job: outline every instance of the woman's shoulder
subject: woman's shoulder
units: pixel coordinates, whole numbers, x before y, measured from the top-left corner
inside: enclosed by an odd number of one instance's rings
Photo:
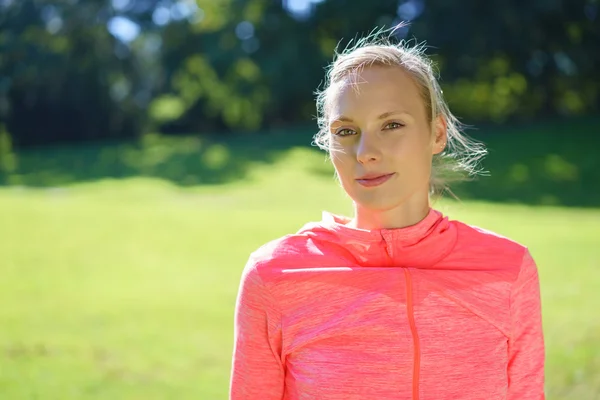
[[[250,255],[250,259],[257,263],[266,263],[283,260],[287,258],[294,257],[304,254],[306,250],[309,250],[307,245],[308,239],[305,234],[291,233],[276,238],[268,241],[262,244],[253,251]]]
[[[470,252],[480,252],[485,253],[490,256],[502,256],[503,259],[513,258],[517,261],[521,260],[528,252],[528,247],[524,244],[515,239],[492,230],[457,220],[452,220],[452,224],[457,228],[457,248],[461,248]]]
[[[271,268],[284,269],[304,268],[314,265],[327,265],[333,257],[329,248],[330,243],[326,241],[321,240],[323,235],[309,223],[297,232],[284,235],[266,242],[250,253],[248,264],[253,268],[267,269]]]
[[[452,220],[452,223],[460,230],[463,235],[470,235],[478,239],[482,239],[503,242],[517,245],[521,245],[519,242],[509,237],[499,233],[493,230],[459,220]]]

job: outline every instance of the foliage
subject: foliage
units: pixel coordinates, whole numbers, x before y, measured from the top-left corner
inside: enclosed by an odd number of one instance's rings
[[[321,84],[325,66],[331,61],[335,47],[342,48],[354,37],[370,32],[374,27],[391,27],[403,20],[412,21],[411,27],[399,30],[397,38],[428,42],[430,55],[439,63],[443,89],[455,113],[465,121],[498,121],[592,114],[600,110],[600,87],[595,68],[600,62],[597,0],[486,1],[467,0],[456,3],[439,0],[376,0],[365,4],[343,0],[306,0],[313,10],[304,14],[293,13],[285,7],[286,1],[258,0],[60,0],[5,0],[0,3],[0,120],[12,134],[14,146],[132,137],[154,130],[169,132],[251,130],[309,122],[315,115],[313,92]]]

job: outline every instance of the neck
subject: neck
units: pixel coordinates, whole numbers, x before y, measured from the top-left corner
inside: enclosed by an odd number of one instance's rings
[[[370,230],[383,229],[395,229],[402,228],[414,225],[420,222],[429,214],[430,208],[429,200],[427,197],[424,201],[420,201],[411,203],[403,204],[388,210],[375,210],[362,207],[355,203],[354,206],[354,218],[349,222],[348,226],[360,229]]]

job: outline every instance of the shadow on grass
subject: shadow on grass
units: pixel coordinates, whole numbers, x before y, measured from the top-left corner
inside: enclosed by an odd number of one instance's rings
[[[455,193],[462,198],[470,198],[498,202],[587,207],[600,207],[600,159],[598,153],[600,146],[600,118],[574,121],[557,121],[550,123],[525,126],[509,130],[492,129],[471,133],[472,136],[482,141],[487,145],[489,152],[483,162],[483,167],[491,175],[479,177],[476,181],[463,183],[456,188]]]
[[[54,187],[109,178],[123,178],[143,176],[161,178],[182,186],[220,184],[246,179],[251,166],[258,163],[274,164],[290,148],[296,146],[309,146],[312,136],[310,129],[297,128],[260,135],[229,135],[224,139],[202,136],[190,136],[170,137],[150,135],[138,142],[52,147],[28,150],[18,154],[18,169],[11,174],[0,174],[0,185],[17,185],[33,187]],[[500,202],[588,207],[600,207],[600,159],[596,152],[600,147],[600,118],[556,122],[509,128],[482,128],[468,131],[470,135],[484,142],[490,151],[482,166],[492,174],[457,186],[452,190],[461,198]],[[310,170],[314,173],[332,177],[331,165],[325,163]]]
[[[11,174],[0,174],[0,185],[6,186],[53,187],[110,178],[120,179],[139,176],[160,178],[181,186],[222,184],[246,178],[251,165],[257,163],[275,163],[287,148],[311,142],[310,130],[305,129],[293,129],[261,135],[227,135],[226,140],[216,137],[192,135],[178,136],[147,135],[136,142],[126,142],[47,147],[27,150],[18,154],[18,169]]]

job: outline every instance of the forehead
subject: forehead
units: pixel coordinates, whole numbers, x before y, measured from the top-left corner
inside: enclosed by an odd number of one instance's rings
[[[340,81],[333,85],[329,103],[329,108],[331,116],[361,113],[366,113],[370,110],[376,112],[382,108],[393,107],[401,108],[407,111],[416,113],[423,108],[423,101],[420,89],[411,76],[400,67],[386,67],[374,66],[350,74]]]

